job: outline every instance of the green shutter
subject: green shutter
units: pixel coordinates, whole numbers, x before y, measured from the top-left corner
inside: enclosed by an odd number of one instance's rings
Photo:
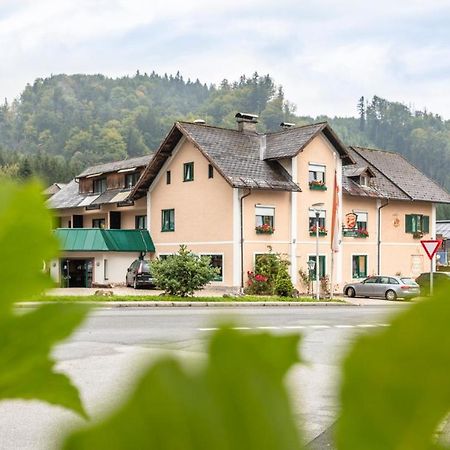
[[[422,219],[422,223],[423,233],[429,233],[429,216],[423,216]]]
[[[414,232],[413,227],[413,215],[406,215],[405,218],[405,232],[408,233],[412,233]]]

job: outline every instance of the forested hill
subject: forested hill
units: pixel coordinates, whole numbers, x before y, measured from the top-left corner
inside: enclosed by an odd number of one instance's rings
[[[450,121],[444,121],[440,116],[424,111],[413,111],[405,105],[375,97],[371,100],[355,99],[355,117],[345,118],[320,116],[314,118],[301,115],[301,104],[299,111],[285,98],[282,87],[276,85],[269,75],[245,77],[233,82],[225,80],[218,86],[203,84],[199,81],[184,80],[181,75],[172,76],[138,73],[134,76],[113,79],[100,75],[58,75],[36,80],[33,85],[27,85],[19,99],[11,104],[5,102],[0,108],[0,174],[25,177],[34,173],[44,178],[46,182],[66,181],[90,165],[145,154],[155,149],[176,120],[192,120],[201,118],[214,125],[235,127],[234,116],[237,110],[259,114],[261,130],[277,130],[281,121],[293,122],[300,125],[326,119],[347,144],[362,145],[397,151],[441,185],[450,190]]]

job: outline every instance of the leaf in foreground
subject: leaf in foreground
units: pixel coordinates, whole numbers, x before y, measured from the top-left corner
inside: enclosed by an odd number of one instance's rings
[[[17,398],[41,400],[66,407],[86,417],[78,392],[65,375],[54,372],[54,362],[49,355],[54,344],[68,337],[86,316],[88,310],[87,306],[69,305],[46,305],[26,314],[16,315],[13,310],[14,302],[28,298],[41,292],[52,285],[49,276],[43,272],[43,261],[48,261],[57,255],[58,244],[51,231],[52,219],[41,194],[41,186],[35,182],[21,186],[3,181],[0,190],[0,386],[0,400]]]
[[[446,293],[442,292],[434,298],[417,304],[394,320],[391,327],[376,335],[362,337],[356,344],[344,365],[344,380],[341,393],[342,415],[338,423],[337,441],[339,450],[427,450],[441,448],[434,443],[435,431],[450,409],[450,297],[448,289]]]
[[[69,437],[64,448],[74,450],[90,449],[103,450],[127,449],[190,450],[297,450],[301,448],[297,424],[294,420],[283,380],[288,369],[298,361],[298,336],[272,336],[268,334],[245,334],[225,327],[213,335],[209,348],[209,358],[205,366],[194,372],[185,370],[175,360],[167,358],[156,363],[144,376],[129,399],[118,411],[98,425],[78,432]]]

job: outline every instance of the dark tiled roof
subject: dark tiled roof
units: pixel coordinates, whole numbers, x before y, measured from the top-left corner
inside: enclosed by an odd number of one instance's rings
[[[356,147],[352,148],[357,154],[385,176],[393,185],[397,187],[397,191],[402,191],[409,199],[419,201],[426,201],[438,203],[450,203],[450,194],[447,192],[426,176],[399,154],[385,151]]]
[[[347,173],[352,169],[356,171],[360,168],[369,169],[372,171],[375,176],[371,179],[371,183],[370,187],[363,187],[347,176],[343,176],[343,192],[352,195],[370,197],[386,198],[400,200],[411,200],[411,198],[397,186],[379,170],[362,157],[351,146],[348,151],[356,163],[354,166],[349,166],[345,169]]]
[[[340,140],[330,127],[327,122],[323,122],[304,126],[286,129],[282,131],[267,134],[267,146],[264,158],[268,160],[271,159],[292,158],[302,151],[311,140],[322,132],[338,151],[343,161],[344,165],[354,163],[348,153],[347,148]]]
[[[185,122],[177,122],[172,128],[156,153],[152,161],[146,168],[130,197],[138,197],[144,195],[146,190],[151,184],[159,171],[183,135],[199,149],[223,177],[234,187],[258,189],[265,189],[291,191],[300,191],[299,186],[293,182],[288,172],[276,161],[263,161],[260,156],[261,146],[265,137],[254,132],[247,132]]]
[[[129,169],[135,167],[139,167],[146,166],[150,162],[153,157],[153,154],[147,155],[109,163],[102,164],[90,167],[85,170],[76,177],[80,178],[99,173],[106,173],[113,172],[124,169]]]
[[[261,140],[266,139],[264,135],[189,123],[179,123],[180,127],[187,135],[217,167],[234,187],[249,187],[257,189],[294,190],[299,190],[298,186],[291,181],[291,177],[277,161],[269,162],[260,159]]]

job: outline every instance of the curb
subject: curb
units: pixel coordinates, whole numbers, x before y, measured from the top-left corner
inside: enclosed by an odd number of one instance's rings
[[[84,304],[92,306],[107,308],[139,308],[190,307],[285,307],[332,306],[361,306],[340,302],[208,302],[196,301],[192,302],[186,301],[175,302],[165,301],[123,301],[101,301],[103,302],[79,301],[74,302],[66,301],[60,304]],[[40,305],[47,304],[57,304],[60,302],[19,302],[14,305],[20,308],[34,308]]]

